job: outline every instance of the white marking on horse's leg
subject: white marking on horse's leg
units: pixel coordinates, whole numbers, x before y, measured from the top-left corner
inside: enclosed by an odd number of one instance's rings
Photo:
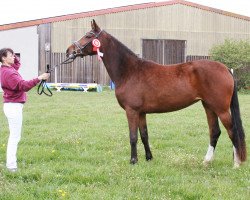
[[[236,152],[236,148],[233,146],[234,160],[234,168],[239,168],[239,167],[241,163],[241,162]]]
[[[205,165],[209,163],[213,160],[214,151],[214,147],[210,145],[209,146],[207,152],[204,159],[203,164],[205,164]]]

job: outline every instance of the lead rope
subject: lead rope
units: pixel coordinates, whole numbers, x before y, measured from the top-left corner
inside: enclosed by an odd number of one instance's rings
[[[53,94],[46,83],[46,80],[41,80],[41,81],[38,87],[37,92],[39,95],[45,94],[46,95],[50,97],[53,95]],[[47,65],[47,69],[46,73],[49,73],[53,70],[51,69],[50,69],[49,65]],[[47,91],[44,90],[46,89]]]
[[[37,91],[38,94],[40,95],[44,94],[50,97],[53,95],[53,94],[46,83],[46,80],[42,80],[39,85]],[[74,61],[74,56],[69,56],[66,60],[62,62],[59,65],[53,66],[51,69],[48,63],[47,68],[46,74],[47,73],[51,73],[51,70],[52,72],[54,68],[64,64],[68,64]],[[47,93],[45,90],[45,89],[48,91]]]

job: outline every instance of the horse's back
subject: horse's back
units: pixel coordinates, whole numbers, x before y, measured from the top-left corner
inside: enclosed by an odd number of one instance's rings
[[[157,86],[164,87],[166,89],[170,88],[172,90],[176,88],[178,92],[184,90],[183,92],[189,88],[192,88],[198,92],[203,93],[203,90],[217,90],[217,88],[222,87],[225,89],[227,88],[232,90],[234,83],[233,78],[227,67],[223,64],[219,62],[207,60],[199,60],[195,61],[183,63],[171,65],[160,65],[156,63],[150,62],[146,64],[145,72],[139,73],[145,83],[156,84],[153,86]]]

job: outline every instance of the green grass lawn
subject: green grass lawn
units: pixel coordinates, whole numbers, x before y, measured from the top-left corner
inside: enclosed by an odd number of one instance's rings
[[[209,144],[208,129],[205,113],[200,102],[190,107],[177,112],[161,114],[152,114],[147,117],[149,133],[149,140],[154,159],[148,162],[145,160],[144,149],[141,141],[138,142],[138,165],[129,165],[130,153],[130,147],[127,120],[124,111],[119,107],[113,91],[105,91],[101,93],[91,92],[87,93],[70,91],[54,92],[53,98],[37,95],[35,89],[28,93],[29,99],[24,108],[24,119],[22,140],[19,144],[18,155],[19,170],[16,174],[8,172],[4,167],[8,134],[7,122],[1,107],[0,124],[1,135],[0,146],[0,200],[61,199],[116,199],[175,199],[221,199],[225,200],[232,199],[250,199],[250,164],[248,160],[240,169],[233,169],[232,145],[223,126],[222,133],[218,143],[214,162],[208,167],[203,167],[202,162]],[[250,94],[239,95],[242,118],[245,130],[248,149],[250,145]]]

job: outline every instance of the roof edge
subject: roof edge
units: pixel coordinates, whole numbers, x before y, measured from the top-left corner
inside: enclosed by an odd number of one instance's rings
[[[70,14],[59,16],[52,17],[33,20],[0,25],[0,31],[3,30],[7,30],[19,28],[23,28],[33,26],[55,22],[70,20],[81,18],[98,16],[100,15],[116,13],[142,9],[165,6],[169,5],[180,4],[193,7],[211,12],[212,12],[228,16],[245,20],[250,21],[250,17],[233,13],[231,12],[226,11],[210,7],[187,1],[181,0],[171,0],[173,1],[156,2],[152,2],[139,4],[110,8],[92,11],[76,13],[74,14]]]

